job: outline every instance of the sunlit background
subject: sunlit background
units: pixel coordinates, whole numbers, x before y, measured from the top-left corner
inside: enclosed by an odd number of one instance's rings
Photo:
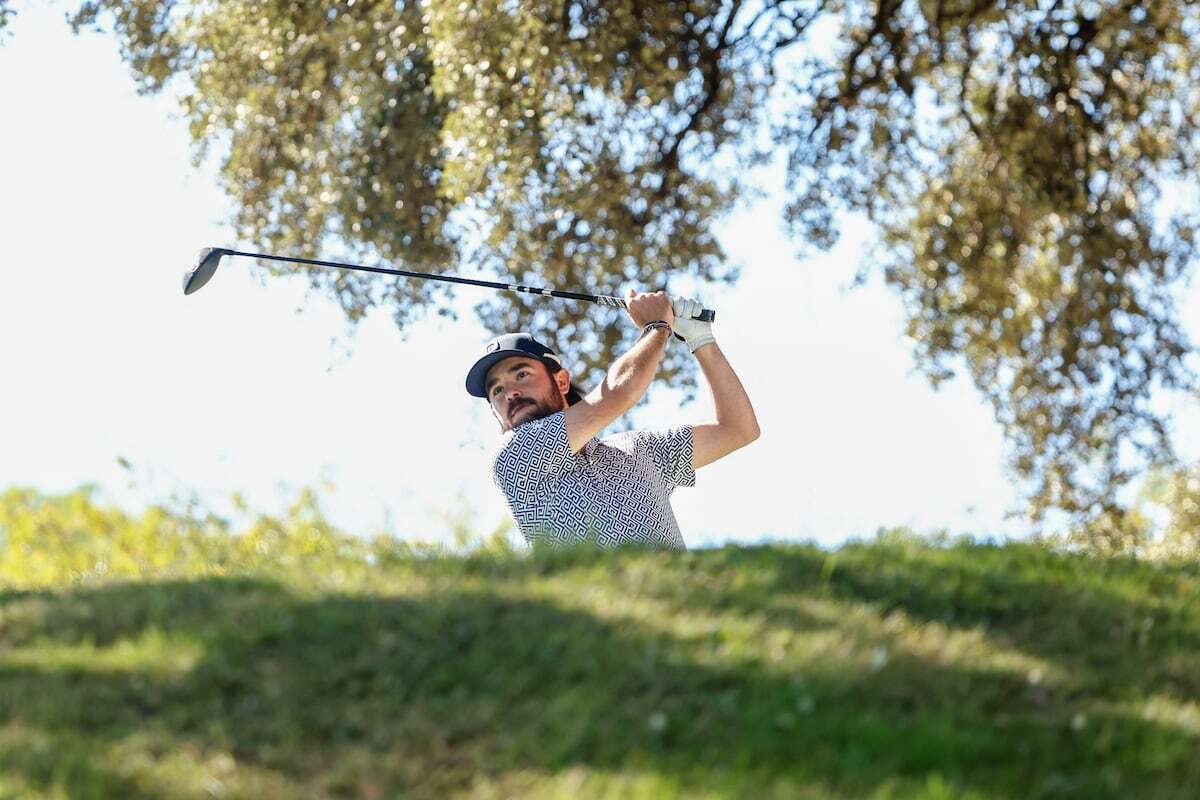
[[[4,124],[0,126],[0,201],[4,262],[0,270],[1,419],[0,484],[60,492],[90,482],[111,502],[133,510],[173,494],[196,495],[218,512],[237,518],[228,497],[240,492],[253,509],[278,510],[304,486],[319,487],[326,516],[345,530],[429,540],[449,536],[448,516],[469,515],[482,533],[507,518],[507,509],[489,474],[490,455],[500,435],[484,403],[465,394],[463,376],[493,332],[484,330],[469,311],[483,289],[458,290],[459,320],[429,319],[401,335],[385,312],[372,314],[352,333],[332,301],[305,292],[302,279],[272,278],[246,259],[228,261],[202,294],[184,297],[180,279],[202,246],[257,246],[231,238],[226,201],[215,187],[213,163],[193,166],[186,129],[170,96],[139,98],[113,38],[95,32],[72,36],[59,7],[23,3],[0,53]],[[1030,528],[1003,515],[1020,500],[1004,468],[1005,446],[991,414],[969,382],[958,378],[935,391],[913,370],[897,300],[877,279],[848,292],[870,231],[859,221],[847,219],[841,244],[824,257],[800,261],[779,228],[777,172],[761,175],[769,199],[739,212],[723,226],[722,244],[744,271],[737,288],[689,287],[719,313],[715,334],[753,400],[764,435],[758,442],[699,472],[696,488],[678,490],[673,503],[688,545],[801,539],[829,544],[897,525],[1001,537],[1028,535]],[[659,381],[634,421],[643,428],[703,421],[712,412],[703,386],[695,403],[681,406],[681,392]],[[1178,408],[1177,442],[1186,457],[1200,458],[1200,413]],[[1189,288],[1182,317],[1200,339],[1200,290]],[[623,316],[597,306],[594,312],[630,325]]]

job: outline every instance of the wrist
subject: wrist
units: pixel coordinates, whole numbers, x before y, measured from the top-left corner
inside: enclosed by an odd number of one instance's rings
[[[706,333],[687,340],[688,347],[692,354],[696,354],[701,349],[711,344],[715,344],[715,337],[710,333]]]
[[[669,335],[672,331],[672,326],[664,320],[655,320],[647,323],[642,327],[641,336],[644,336],[656,330],[665,330]]]

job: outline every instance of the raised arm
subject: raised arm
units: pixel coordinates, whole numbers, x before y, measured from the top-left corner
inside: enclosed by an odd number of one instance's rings
[[[716,422],[693,425],[693,468],[698,469],[756,440],[761,435],[754,410],[745,389],[713,337],[710,323],[703,323],[689,317],[699,309],[700,303],[684,299],[675,299],[675,310],[680,314],[675,329],[685,338],[700,366],[711,391]]]
[[[564,419],[568,441],[573,452],[579,452],[589,441],[614,420],[635,406],[650,384],[656,372],[671,332],[667,327],[652,330],[641,337],[630,350],[616,360],[609,369],[603,382],[581,400],[564,410]],[[634,324],[641,328],[651,321],[661,320],[674,325],[674,319],[670,298],[662,292],[641,294],[629,289],[626,296],[628,312]]]
[[[694,445],[693,468],[698,469],[756,440],[761,434],[754,411],[743,386],[723,353],[715,341],[697,350],[695,354],[711,390],[716,418],[716,423],[698,424],[693,426]]]

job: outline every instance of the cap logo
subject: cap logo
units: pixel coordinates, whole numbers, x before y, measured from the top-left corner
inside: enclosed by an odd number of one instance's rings
[[[492,352],[498,350],[501,344],[497,341],[493,341],[488,344],[485,352]]]

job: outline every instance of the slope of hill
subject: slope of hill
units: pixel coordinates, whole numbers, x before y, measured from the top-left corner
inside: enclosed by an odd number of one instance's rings
[[[828,551],[809,546],[761,546],[668,554],[637,551],[447,557],[400,548],[308,548],[246,564],[70,581],[34,588],[0,588],[0,797],[709,798],[1193,798],[1200,789],[1200,569],[1058,554],[1027,544],[932,543],[894,534]],[[0,553],[12,566],[17,538],[0,517]]]

